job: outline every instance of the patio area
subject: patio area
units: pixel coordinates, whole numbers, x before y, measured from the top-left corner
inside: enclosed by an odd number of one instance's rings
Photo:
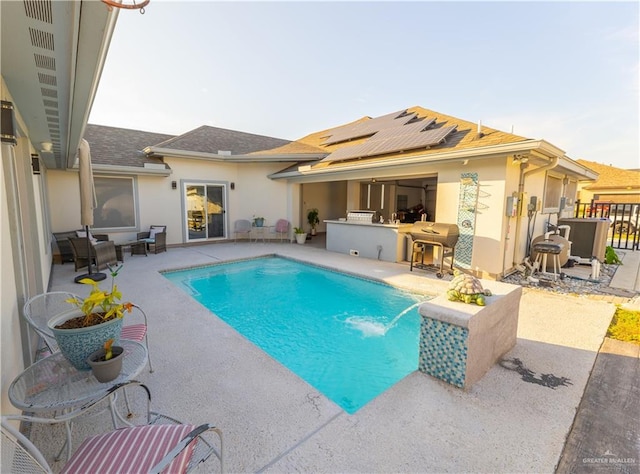
[[[150,387],[153,409],[194,424],[210,422],[222,429],[225,437],[225,465],[228,472],[554,472],[615,306],[610,303],[525,289],[521,299],[517,346],[505,357],[519,359],[535,380],[525,380],[515,371],[496,365],[467,392],[416,371],[351,416],[166,280],[158,271],[271,254],[282,255],[389,282],[398,286],[433,294],[443,293],[448,281],[438,280],[433,272],[409,271],[409,266],[347,256],[323,250],[321,235],[305,245],[278,243],[226,243],[174,248],[158,255],[128,256],[116,282],[126,299],[141,305],[149,317],[149,342],[155,373],[144,371],[138,379]],[[64,438],[62,426],[34,428],[33,439],[56,469],[62,465],[52,461]],[[54,265],[50,291],[67,290],[85,296],[90,288],[75,284],[73,264]],[[75,444],[86,436],[110,428],[110,418],[106,413],[80,420],[74,426]],[[552,388],[535,382],[544,374],[569,379],[569,383]],[[202,471],[211,472],[220,468],[213,460]]]

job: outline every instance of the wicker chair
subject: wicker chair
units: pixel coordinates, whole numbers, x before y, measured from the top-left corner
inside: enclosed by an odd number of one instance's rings
[[[74,261],[73,251],[70,243],[69,238],[73,238],[78,237],[78,231],[57,232],[53,233],[60,255],[61,263],[70,262]],[[99,241],[108,241],[109,237],[108,234],[93,234],[94,238]]]
[[[163,251],[167,251],[166,244],[166,226],[152,225],[149,231],[137,233],[137,240],[141,241],[145,241],[148,249],[156,254]]]
[[[117,264],[117,256],[114,241],[109,241],[105,242],[101,241],[95,244],[90,243],[87,247],[87,238],[69,237],[69,239],[74,257],[75,271],[88,266],[90,257],[98,270],[107,268],[107,265]],[[90,251],[90,255],[86,252]]]
[[[147,395],[146,424],[123,428],[87,438],[67,461],[60,472],[65,473],[114,472],[158,473],[162,471],[179,473],[190,472],[213,455],[220,460],[220,472],[223,472],[223,443],[222,432],[213,425],[205,424],[198,426],[183,424],[174,419],[149,410],[150,392],[145,385],[132,381],[105,391],[105,397],[91,402],[92,407],[105,400],[123,388],[137,386],[145,389]],[[1,420],[2,446],[1,472],[20,474],[25,473],[52,473],[53,471],[40,451],[13,423],[20,421],[52,424],[56,422],[49,418],[41,418],[25,415],[3,415]],[[212,466],[207,466],[205,472],[212,472]],[[215,438],[217,434],[218,442],[214,443]]]

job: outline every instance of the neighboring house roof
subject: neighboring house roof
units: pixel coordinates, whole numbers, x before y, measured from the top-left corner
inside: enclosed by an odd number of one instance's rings
[[[599,176],[596,181],[584,187],[584,189],[589,190],[622,189],[640,189],[640,171],[622,169],[607,165],[578,158],[577,162],[597,172]]]
[[[92,163],[99,166],[103,165],[119,167],[138,167],[143,168],[145,163],[163,164],[161,160],[155,157],[148,157],[142,150],[149,145],[165,141],[173,137],[173,135],[162,134],[100,125],[88,124],[85,130],[84,138],[88,141],[91,152]]]
[[[222,154],[218,152],[231,152],[232,155],[244,155],[258,151],[282,147],[291,143],[291,141],[277,138],[208,126],[202,126],[179,136],[173,137],[161,143],[156,143],[154,147],[172,150],[180,150],[216,154]]]

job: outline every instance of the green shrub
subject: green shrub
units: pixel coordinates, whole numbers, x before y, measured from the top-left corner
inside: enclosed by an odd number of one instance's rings
[[[607,336],[614,339],[627,342],[631,342],[636,344],[640,344],[640,311],[629,310],[621,307],[618,307],[613,317],[607,333]]]

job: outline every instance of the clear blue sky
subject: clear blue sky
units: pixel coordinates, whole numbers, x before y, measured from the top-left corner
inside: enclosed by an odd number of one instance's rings
[[[128,10],[121,11],[89,123],[179,135],[204,124],[291,140],[365,116],[377,116],[417,105],[468,120],[535,139],[544,139],[564,150],[570,158],[590,160],[623,168],[640,168],[639,124],[639,19],[639,2],[196,2],[151,0],[144,15]]]

